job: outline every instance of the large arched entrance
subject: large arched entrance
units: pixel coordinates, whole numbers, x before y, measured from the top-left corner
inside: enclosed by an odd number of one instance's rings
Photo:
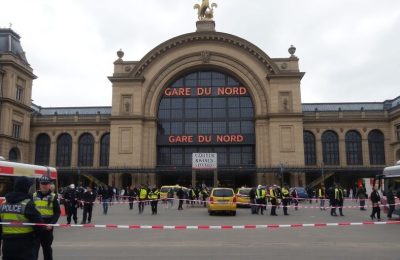
[[[252,180],[249,175],[255,166],[255,141],[254,108],[252,100],[246,87],[233,77],[226,73],[214,70],[201,70],[188,73],[178,78],[163,91],[158,110],[157,143],[157,166],[159,174],[159,181],[160,185],[173,184],[189,185],[191,181],[191,173],[192,153],[201,152],[212,152],[218,154],[219,182],[224,185],[233,186],[250,185]],[[197,178],[197,184],[212,185],[212,173],[200,172]]]

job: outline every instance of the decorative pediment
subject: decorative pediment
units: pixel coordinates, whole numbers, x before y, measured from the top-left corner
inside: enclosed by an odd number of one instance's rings
[[[280,70],[268,55],[259,48],[253,44],[239,37],[232,35],[224,33],[214,32],[198,32],[183,35],[173,38],[159,45],[142,58],[132,71],[131,70],[130,76],[135,78],[142,77],[145,71],[149,66],[153,62],[167,52],[182,45],[193,43],[216,42],[221,42],[227,45],[231,45],[240,48],[249,53],[262,63],[266,70],[268,74],[279,74]]]

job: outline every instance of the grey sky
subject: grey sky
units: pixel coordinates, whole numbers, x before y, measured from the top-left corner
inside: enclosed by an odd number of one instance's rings
[[[300,58],[300,67],[306,74],[302,81],[302,102],[338,102],[381,101],[394,98],[400,95],[400,4],[399,0],[302,0],[253,0],[249,1],[231,0],[214,0],[219,6],[214,13],[218,31],[234,34],[256,44],[271,57],[289,57],[287,50],[291,43],[297,47],[296,55]],[[33,99],[36,104],[43,106],[82,106],[111,105],[111,84],[107,78],[113,72],[113,61],[117,58],[115,53],[121,47],[125,53],[124,60],[139,60],[154,47],[169,38],[195,30],[196,12],[192,6],[200,0],[57,0],[0,0],[0,27],[7,27],[10,21],[15,31],[20,34],[23,47],[38,79],[34,81]]]

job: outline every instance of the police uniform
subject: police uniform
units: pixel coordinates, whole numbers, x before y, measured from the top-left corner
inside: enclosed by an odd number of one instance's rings
[[[33,194],[33,199],[35,206],[40,213],[43,219],[43,222],[47,224],[56,224],[60,216],[60,206],[57,197],[57,195],[50,190],[46,194],[39,190]],[[53,229],[49,230],[47,229],[41,234],[35,245],[35,255],[38,256],[40,246],[42,246],[43,252],[44,260],[52,260],[52,250],[51,246],[54,238],[53,233]],[[42,176],[39,181],[42,184],[51,184],[51,179],[47,176]]]
[[[285,187],[283,187],[282,190],[282,200],[284,215],[289,215],[287,211],[287,206],[289,202],[289,190]]]
[[[257,214],[261,211],[262,216],[265,213],[263,213],[266,202],[266,193],[265,189],[262,189],[261,185],[259,185],[256,191],[256,203],[257,205],[258,203],[256,212]]]
[[[277,193],[275,189],[277,187],[275,186],[271,187],[270,188],[270,195],[271,207],[271,211],[270,215],[273,216],[277,216],[276,212],[277,200]]]
[[[148,193],[147,189],[143,186],[142,186],[139,191],[139,214],[142,214],[144,210],[144,205],[145,201],[147,198],[148,197]]]
[[[157,188],[155,188],[149,193],[149,197],[151,201],[152,216],[157,214],[158,200],[160,197],[160,193]]]
[[[36,209],[32,200],[28,193],[30,187],[33,183],[26,177],[18,177],[15,182],[14,187],[14,191],[7,194],[6,193],[5,200],[0,208],[0,221],[3,222],[31,223],[42,223],[42,218],[38,210]],[[40,226],[0,225],[0,230],[2,246],[2,255],[4,260],[18,259],[35,260],[34,249],[35,241],[44,228]]]

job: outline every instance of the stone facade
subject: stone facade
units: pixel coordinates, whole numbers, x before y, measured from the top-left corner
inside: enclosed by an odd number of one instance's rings
[[[286,58],[272,58],[250,42],[236,36],[214,31],[212,27],[176,37],[157,46],[139,61],[123,61],[124,52],[118,51],[118,58],[114,63],[114,73],[109,78],[112,84],[112,107],[75,108],[43,108],[30,104],[32,82],[35,77],[29,64],[13,52],[2,53],[0,57],[0,69],[2,94],[0,108],[0,155],[8,159],[10,149],[17,148],[20,152],[20,162],[35,163],[36,139],[39,134],[46,133],[51,139],[49,165],[56,167],[57,141],[60,134],[67,133],[72,137],[71,167],[60,170],[66,174],[89,172],[104,171],[108,179],[102,181],[118,186],[143,183],[160,184],[157,172],[157,111],[163,91],[173,80],[187,72],[196,70],[211,69],[222,71],[237,78],[248,89],[254,105],[255,121],[255,171],[249,181],[249,185],[279,182],[279,177],[276,173],[277,166],[283,172],[289,171],[284,180],[292,185],[304,185],[312,180],[307,178],[304,156],[304,146],[303,135],[304,130],[312,132],[316,139],[316,162],[313,168],[318,168],[323,160],[321,134],[327,130],[333,130],[339,137],[340,164],[336,168],[350,168],[346,161],[345,133],[350,130],[357,130],[362,136],[363,165],[357,167],[370,167],[368,137],[369,132],[378,128],[384,135],[386,165],[392,165],[396,160],[400,160],[400,139],[398,131],[400,123],[400,99],[379,103],[374,103],[375,107],[370,108],[371,103],[315,104],[302,104],[300,83],[304,73],[299,70],[299,60],[294,54],[294,49],[290,48],[290,56]],[[80,136],[85,133],[90,133],[94,138],[94,159],[92,169],[82,168],[78,164],[78,144]],[[110,132],[109,167],[100,167],[100,139]],[[13,122],[22,125],[20,138],[12,137],[12,128]],[[16,88],[24,82],[24,95],[21,101],[15,100]]]

